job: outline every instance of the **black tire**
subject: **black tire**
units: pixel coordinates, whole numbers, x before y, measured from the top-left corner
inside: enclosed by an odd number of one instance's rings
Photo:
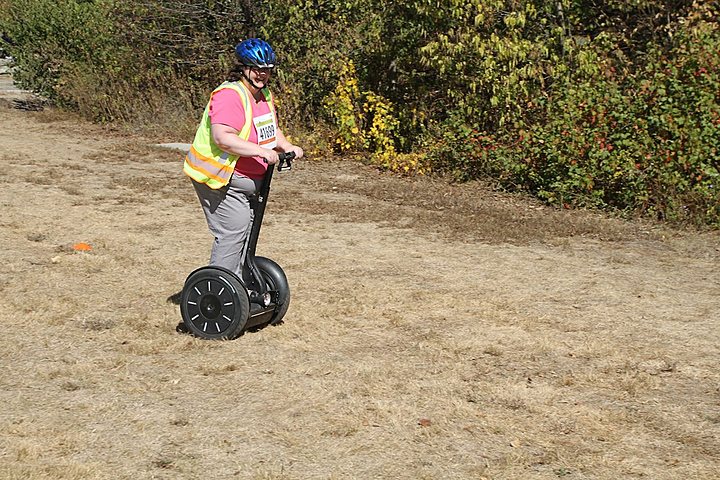
[[[241,334],[247,323],[249,315],[249,298],[246,289],[237,276],[225,268],[208,266],[196,270],[189,275],[185,283],[181,297],[180,305],[183,321],[189,332],[200,338],[216,340],[233,339]]]
[[[288,281],[284,272],[280,266],[272,260],[266,257],[256,256],[255,263],[266,283],[268,290],[274,290],[278,292],[278,298],[277,307],[269,323],[272,325],[276,325],[280,323],[288,310],[290,302],[290,289]]]

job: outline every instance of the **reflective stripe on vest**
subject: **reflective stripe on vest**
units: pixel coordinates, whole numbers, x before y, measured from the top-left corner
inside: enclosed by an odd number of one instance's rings
[[[186,156],[183,169],[184,173],[197,182],[207,184],[210,188],[217,189],[221,188],[227,184],[232,176],[234,168],[239,156],[225,152],[216,145],[212,138],[209,112],[212,96],[221,89],[229,88],[237,92],[240,97],[245,113],[245,120],[242,130],[237,133],[242,140],[248,140],[252,126],[252,106],[250,101],[251,93],[242,82],[225,82],[214,90],[207,105],[190,150]],[[274,116],[274,107],[271,94],[267,88],[262,90]]]

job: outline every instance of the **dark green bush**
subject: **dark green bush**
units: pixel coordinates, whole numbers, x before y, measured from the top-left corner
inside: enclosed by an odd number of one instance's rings
[[[0,29],[7,42],[3,48],[13,56],[16,67],[14,78],[22,86],[44,95],[62,105],[77,106],[76,102],[61,93],[64,84],[70,81],[73,72],[79,64],[102,66],[111,60],[112,26],[107,20],[110,3],[106,1],[84,2],[69,0],[5,0],[0,11]]]
[[[401,3],[388,0],[271,0],[259,3],[241,0],[0,0],[1,48],[15,58],[18,82],[94,120],[158,126],[189,137],[210,89],[223,80],[236,42],[249,36],[263,36],[274,45],[282,61],[274,85],[283,122],[315,132],[318,145],[337,145],[337,137],[346,148],[369,149],[380,164],[400,171],[448,173],[461,180],[482,177],[494,179],[503,188],[529,191],[552,204],[609,209],[677,221],[720,225],[718,186],[718,93],[719,9],[717,1],[651,0],[597,2],[562,0],[409,0]],[[382,115],[365,103],[369,99],[382,107]],[[344,113],[328,110],[342,104]],[[357,96],[340,95],[355,88]],[[353,135],[366,141],[348,142]]]
[[[174,124],[196,117],[211,86],[222,80],[232,58],[232,47],[236,38],[245,37],[252,28],[252,8],[233,0],[195,1],[136,0],[127,2],[112,0],[4,0],[0,13],[0,29],[6,37],[4,47],[14,58],[17,69],[15,79],[21,85],[45,96],[58,105],[77,110],[91,119],[104,122],[115,121],[147,125],[159,121]]]
[[[708,7],[690,13],[664,42],[651,45],[635,63],[629,62],[620,47],[620,39],[615,35],[601,34],[575,48],[565,74],[557,76],[527,107],[511,128],[483,129],[483,122],[469,122],[466,116],[455,114],[442,123],[432,156],[436,167],[461,179],[485,176],[494,179],[505,188],[527,190],[555,205],[593,207],[651,216],[665,220],[720,226],[720,196],[718,189],[720,157],[720,71],[718,67],[720,44],[716,10]]]

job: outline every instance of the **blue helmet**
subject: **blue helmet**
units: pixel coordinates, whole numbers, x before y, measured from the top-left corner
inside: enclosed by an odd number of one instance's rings
[[[235,47],[235,52],[240,62],[244,65],[265,68],[270,68],[274,67],[277,61],[276,56],[272,48],[268,43],[260,39],[252,38],[243,41]]]

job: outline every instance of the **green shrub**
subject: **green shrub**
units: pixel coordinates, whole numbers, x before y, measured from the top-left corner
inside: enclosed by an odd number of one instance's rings
[[[136,0],[125,2],[110,0],[5,0],[0,16],[0,29],[8,37],[3,46],[14,57],[17,68],[15,79],[21,85],[45,96],[58,105],[76,110],[95,121],[117,121],[147,125],[165,119],[176,125],[178,117],[185,116],[195,122],[210,89],[223,80],[233,54],[232,48],[238,38],[246,37],[251,26],[250,10],[239,8],[235,0],[195,1]]]
[[[281,61],[273,84],[282,121],[291,131],[308,130],[317,145],[308,147],[308,152],[341,148],[359,153],[384,168],[403,173],[445,172],[460,180],[487,177],[504,188],[529,191],[552,204],[608,209],[684,222],[718,226],[718,103],[719,2],[649,0],[598,2],[582,0],[449,0],[444,2],[372,0],[272,0],[255,4],[237,0],[0,0],[1,48],[16,58],[18,82],[89,118],[144,126],[158,124],[182,137],[189,136],[211,89],[221,81],[233,58],[232,46],[244,37],[261,36],[272,42]]]
[[[555,83],[546,97],[537,100],[533,115],[539,120],[520,124],[520,128],[488,134],[468,127],[457,117],[446,123],[445,134],[435,153],[436,164],[462,178],[485,176],[496,179],[507,188],[528,190],[552,204],[601,208],[654,216],[661,219],[720,226],[720,197],[718,190],[720,155],[720,63],[717,54],[720,49],[720,34],[715,23],[699,21],[678,30],[670,47],[649,50],[645,67],[633,73],[620,73],[610,54],[615,45],[603,36],[585,46],[584,60],[588,65],[577,65],[575,74]],[[451,152],[457,152],[459,158],[451,158]]]
[[[101,0],[92,2],[68,0],[6,0],[0,14],[0,29],[9,41],[4,47],[13,58],[16,66],[14,78],[20,85],[39,93],[62,105],[75,106],[78,102],[62,94],[62,84],[69,82],[78,64],[103,66],[111,60],[112,26],[106,19],[112,2]]]

